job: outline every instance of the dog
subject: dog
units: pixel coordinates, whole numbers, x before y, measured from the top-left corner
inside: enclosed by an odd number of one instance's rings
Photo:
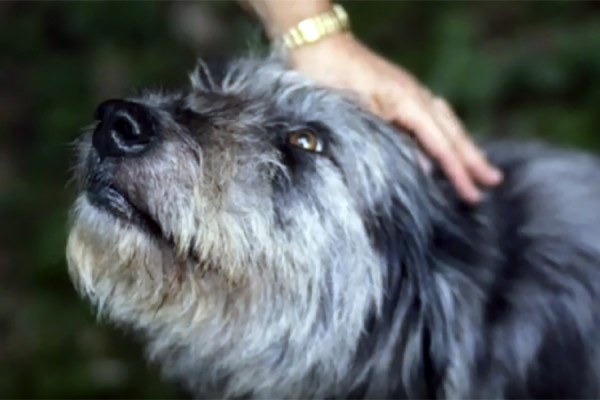
[[[274,57],[248,56],[234,59],[218,69],[201,62],[191,76],[191,88],[171,93],[150,91],[134,98],[106,100],[96,109],[95,122],[79,141],[76,174],[78,196],[73,207],[67,254],[70,275],[77,290],[114,323],[135,331],[146,342],[148,359],[161,364],[165,377],[182,383],[195,397],[302,398],[595,398],[600,396],[600,163],[596,156],[539,143],[491,142],[483,146],[490,160],[504,171],[504,182],[475,207],[462,203],[439,170],[424,171],[414,140],[372,114],[347,93],[318,87]]]

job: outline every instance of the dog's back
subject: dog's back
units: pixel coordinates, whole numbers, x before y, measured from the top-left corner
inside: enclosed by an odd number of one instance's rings
[[[458,395],[468,393],[475,396],[557,398],[574,397],[597,398],[600,394],[600,249],[600,161],[595,157],[573,151],[558,150],[535,144],[501,143],[488,146],[490,158],[505,171],[505,182],[490,194],[486,204],[474,212],[457,204],[457,222],[463,235],[438,234],[437,251],[444,264],[453,265],[449,280],[458,271],[473,284],[462,294],[466,308],[455,310],[464,320],[469,319],[474,332],[457,332],[455,340],[462,341],[455,359],[447,359],[448,395],[455,387]],[[472,366],[471,375],[460,372],[467,364]]]

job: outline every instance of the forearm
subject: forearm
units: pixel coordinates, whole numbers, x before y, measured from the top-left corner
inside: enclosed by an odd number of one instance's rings
[[[244,5],[248,5],[255,13],[262,23],[268,35],[272,38],[276,38],[282,35],[289,29],[304,19],[313,17],[330,9],[331,5],[330,0],[239,0]]]

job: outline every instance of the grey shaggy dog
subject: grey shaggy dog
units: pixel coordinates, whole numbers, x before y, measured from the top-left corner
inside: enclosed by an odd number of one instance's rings
[[[498,143],[486,146],[487,155],[505,171],[505,182],[475,208],[462,204],[440,172],[423,170],[413,140],[366,111],[347,94],[319,88],[273,58],[246,57],[212,70],[202,62],[192,76],[192,88],[174,93],[151,93],[130,99],[105,101],[97,110],[97,122],[81,140],[77,177],[80,193],[73,210],[73,222],[67,249],[70,272],[77,288],[110,320],[135,330],[147,341],[149,359],[160,361],[167,376],[183,383],[197,397],[314,398],[525,398],[598,398],[600,393],[600,162],[593,156],[536,144]]]

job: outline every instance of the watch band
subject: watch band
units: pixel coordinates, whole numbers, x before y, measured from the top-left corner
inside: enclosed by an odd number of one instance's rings
[[[317,42],[326,37],[339,32],[350,30],[350,24],[348,15],[341,5],[335,3],[329,11],[301,21],[294,27],[281,36],[280,41],[286,49],[292,49]]]

